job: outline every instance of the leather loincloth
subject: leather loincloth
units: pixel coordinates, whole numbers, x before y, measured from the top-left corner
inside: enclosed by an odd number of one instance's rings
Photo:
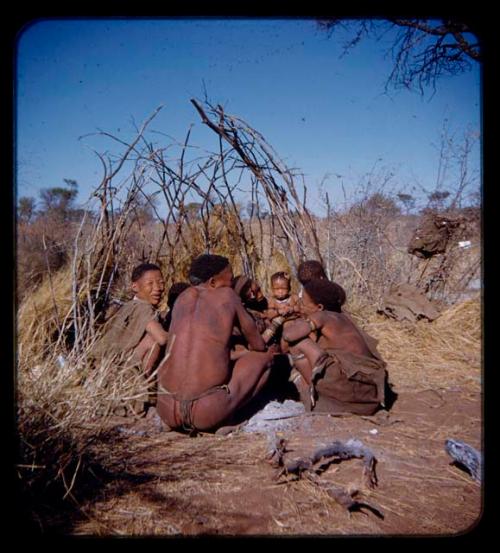
[[[190,432],[198,430],[194,424],[193,420],[192,411],[195,404],[199,399],[223,390],[228,394],[231,393],[227,384],[215,386],[204,392],[194,397],[188,398],[180,398],[176,396],[178,395],[167,390],[160,384],[158,384],[158,395],[166,395],[172,398],[175,402],[179,404],[180,409],[180,427],[184,430]]]

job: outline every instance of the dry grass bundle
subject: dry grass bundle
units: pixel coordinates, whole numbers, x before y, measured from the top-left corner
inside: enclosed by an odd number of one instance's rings
[[[383,318],[379,315],[375,316],[364,326],[369,333],[379,340],[379,350],[388,364],[390,379],[397,387],[416,386],[426,388],[444,388],[462,384],[466,382],[476,387],[480,387],[481,353],[481,312],[479,299],[472,299],[456,305],[445,311],[433,322],[422,320],[414,324]]]
[[[38,340],[21,342],[18,353],[17,388],[18,470],[22,492],[28,495],[26,499],[27,508],[37,511],[36,505],[50,492],[53,496],[51,500],[57,502],[68,498],[74,502],[74,489],[79,487],[83,478],[82,474],[87,473],[93,462],[88,448],[95,440],[100,438],[109,426],[109,422],[119,407],[121,415],[133,416],[139,411],[138,406],[148,399],[149,384],[140,372],[131,368],[121,368],[113,358],[94,365],[89,362],[89,354],[94,342],[90,340],[85,350],[78,354],[75,349],[63,356],[54,349],[40,348]]]
[[[32,354],[36,344],[41,352],[54,344],[56,338],[64,323],[66,317],[71,310],[73,304],[72,299],[72,281],[71,268],[67,266],[49,277],[47,276],[38,288],[26,296],[19,307],[17,319],[17,337],[20,348],[29,343]]]
[[[462,335],[467,335],[472,339],[476,341],[480,341],[482,336],[481,327],[481,306],[479,298],[464,301],[451,307],[442,313],[434,322],[434,326],[441,331],[445,333],[456,332],[459,328]]]

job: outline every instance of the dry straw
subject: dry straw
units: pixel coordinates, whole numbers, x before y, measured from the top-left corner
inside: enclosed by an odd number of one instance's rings
[[[399,387],[416,386],[426,388],[442,388],[469,383],[478,388],[481,382],[482,324],[480,299],[469,299],[447,309],[433,323],[423,319],[414,324],[387,319],[381,315],[373,315],[365,326],[366,330],[380,341],[378,347],[387,363],[391,381]]]

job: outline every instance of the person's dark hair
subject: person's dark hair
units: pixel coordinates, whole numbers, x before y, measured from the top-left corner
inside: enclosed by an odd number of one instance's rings
[[[244,275],[238,275],[233,278],[232,283],[232,287],[238,295],[242,300],[246,300],[247,294],[251,286],[252,282],[251,278]]]
[[[193,260],[191,264],[188,277],[191,284],[195,285],[202,284],[225,269],[229,264],[229,260],[225,257],[219,255],[207,254],[202,254]]]
[[[248,298],[248,293],[255,280],[245,275],[239,275],[234,277],[232,283],[232,287],[236,293],[237,293],[246,309],[262,312],[268,308],[268,303],[267,298],[263,297],[260,300]]]
[[[131,282],[135,282],[139,280],[145,272],[150,271],[161,271],[160,267],[155,264],[149,263],[142,263],[134,268],[131,275]]]
[[[179,296],[183,291],[191,286],[189,283],[183,282],[179,282],[172,284],[169,290],[168,295],[167,303],[169,310],[165,317],[163,324],[164,327],[167,332],[169,331],[172,319],[173,307],[176,301]]]
[[[280,271],[273,274],[270,279],[272,285],[273,284],[279,280],[284,280],[288,282],[290,285],[290,276],[287,272],[281,271]]]
[[[319,261],[315,260],[306,260],[299,264],[297,271],[297,278],[303,286],[307,282],[313,279],[326,279],[327,277],[326,273],[323,266]]]
[[[168,294],[167,300],[167,304],[170,309],[172,308],[179,295],[185,290],[191,286],[188,282],[175,282],[170,288]]]
[[[304,284],[304,289],[314,302],[318,304],[322,304],[325,310],[339,312],[341,312],[341,306],[346,302],[346,294],[343,288],[337,283],[324,279],[312,279]]]

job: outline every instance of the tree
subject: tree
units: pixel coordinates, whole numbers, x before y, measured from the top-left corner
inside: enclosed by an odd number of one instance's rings
[[[198,202],[190,202],[184,206],[185,213],[188,220],[199,220],[201,216],[201,212],[203,205],[202,203]]]
[[[450,191],[435,191],[429,194],[428,193],[429,207],[432,209],[440,210],[444,209],[444,203],[446,199],[450,196]]]
[[[39,192],[41,203],[41,211],[48,215],[57,217],[59,219],[65,220],[69,219],[74,209],[74,202],[78,192],[76,180],[64,179],[69,188],[57,187],[43,189]]]
[[[19,222],[29,224],[31,221],[35,213],[35,199],[32,197],[20,197],[18,204],[18,216]]]
[[[414,209],[416,201],[414,197],[410,194],[404,193],[398,193],[397,196],[398,200],[403,204],[405,208],[407,213],[408,213],[413,209]]]
[[[376,192],[357,202],[350,208],[349,212],[353,215],[363,218],[369,219],[370,217],[375,219],[384,218],[388,218],[390,219],[400,214],[401,212],[400,208],[392,198],[379,192]]]
[[[391,54],[393,61],[393,68],[386,82],[386,92],[389,87],[410,89],[417,88],[422,95],[425,87],[430,86],[435,90],[437,80],[442,76],[459,74],[468,70],[482,59],[479,40],[468,23],[449,18],[433,19],[418,19],[392,18],[365,20],[346,20],[339,18],[317,20],[318,27],[331,35],[340,28],[354,36],[344,46],[344,52],[348,51],[364,38],[371,37],[377,40],[385,39],[390,32],[394,33],[392,45],[385,54]]]

